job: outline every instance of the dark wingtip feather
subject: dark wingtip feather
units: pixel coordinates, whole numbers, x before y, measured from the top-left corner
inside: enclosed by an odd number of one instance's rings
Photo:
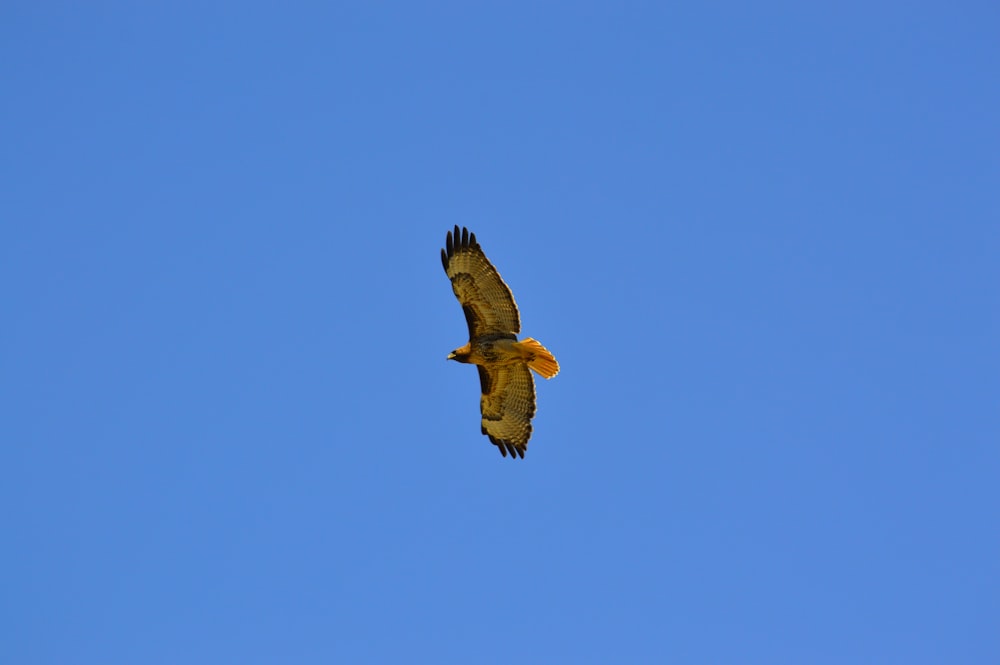
[[[457,251],[478,248],[478,245],[475,234],[470,232],[466,227],[461,227],[455,225],[454,230],[447,233],[446,238],[446,253],[449,258],[453,257]]]
[[[449,263],[448,260],[448,256],[445,249],[441,249],[441,255],[442,263],[445,270],[447,273]]]
[[[503,439],[499,439],[487,433],[484,427],[483,429],[483,433],[488,435],[490,440],[499,450],[503,457],[507,457],[508,451],[512,459],[524,458],[525,449],[516,445],[510,441]]]

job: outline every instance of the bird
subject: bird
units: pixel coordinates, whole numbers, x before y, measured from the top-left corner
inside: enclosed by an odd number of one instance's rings
[[[481,430],[505,457],[510,454],[513,459],[524,457],[532,429],[531,421],[536,411],[535,389],[531,369],[548,380],[561,370],[553,354],[533,338],[518,341],[520,317],[512,292],[484,253],[474,234],[455,225],[454,230],[447,233],[445,247],[441,252],[442,264],[464,313],[468,326],[469,342],[451,352],[446,359],[477,365],[481,387]]]

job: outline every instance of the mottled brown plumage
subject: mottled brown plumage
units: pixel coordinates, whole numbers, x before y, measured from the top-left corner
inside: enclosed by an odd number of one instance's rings
[[[519,313],[511,291],[482,251],[474,235],[456,225],[453,233],[448,231],[445,248],[441,254],[443,266],[465,314],[469,331],[469,343],[453,351],[447,358],[478,365],[481,387],[481,430],[500,451],[503,456],[523,457],[532,431],[531,420],[535,413],[535,392],[531,369],[548,379],[558,373],[559,367],[551,353],[534,339],[516,340],[520,329]]]

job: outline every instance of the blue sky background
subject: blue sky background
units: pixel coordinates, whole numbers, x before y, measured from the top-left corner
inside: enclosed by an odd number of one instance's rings
[[[0,10],[0,220],[0,398],[3,426],[0,551],[0,660],[6,663],[867,663],[1000,663],[1000,15],[994,3],[315,3],[9,3]],[[469,225],[516,295],[526,334],[542,340],[562,363],[562,374],[538,386],[539,410],[526,460],[503,459],[480,433],[475,370],[444,360],[466,337],[466,324],[439,263],[446,230]]]

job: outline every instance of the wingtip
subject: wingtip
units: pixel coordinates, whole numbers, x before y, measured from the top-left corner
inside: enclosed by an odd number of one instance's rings
[[[467,227],[460,227],[456,224],[453,230],[447,232],[445,254],[450,258],[454,256],[457,250],[472,249],[478,248],[478,243],[475,234],[469,231]]]
[[[496,444],[500,449],[503,456],[506,457],[508,452],[509,452],[512,459],[524,458],[524,448],[513,443],[513,442],[505,440],[501,440]]]
[[[483,434],[488,435],[491,443],[497,447],[502,456],[506,458],[509,452],[512,459],[524,458],[526,450],[526,445],[518,445],[510,441],[503,439],[499,439],[488,434],[485,428],[482,428]]]

